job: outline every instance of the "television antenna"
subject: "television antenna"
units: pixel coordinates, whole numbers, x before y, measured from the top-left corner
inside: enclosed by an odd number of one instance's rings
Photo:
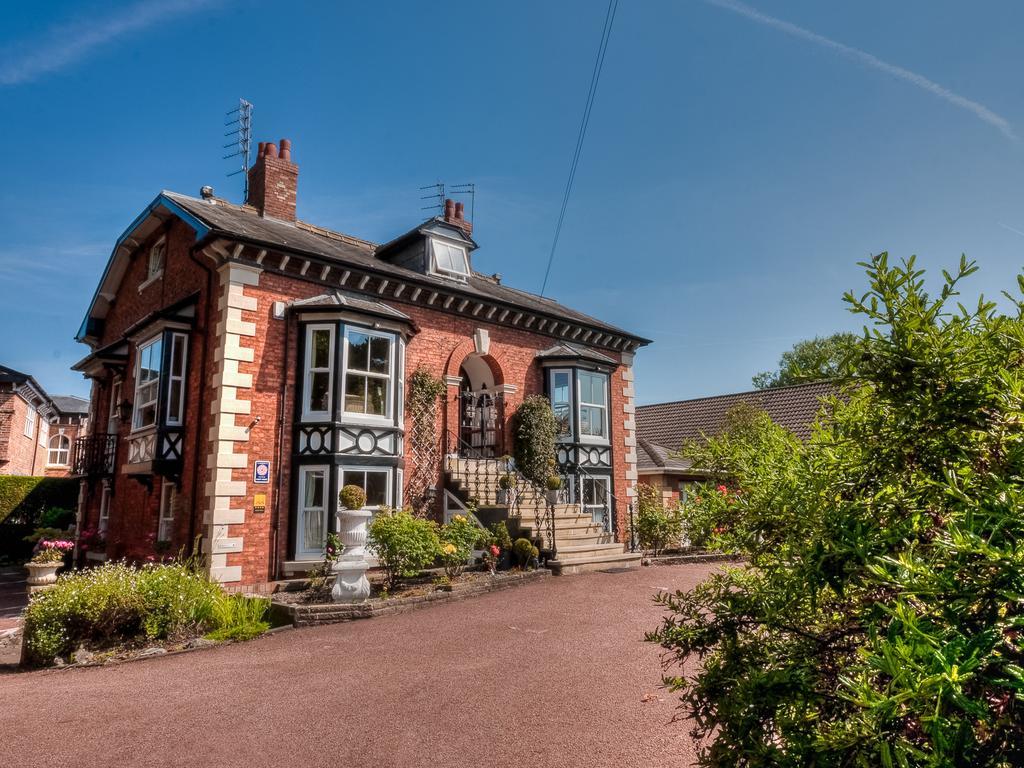
[[[240,97],[238,107],[226,113],[224,126],[230,129],[223,135],[234,139],[227,144],[223,145],[224,149],[235,150],[222,158],[226,160],[241,157],[241,167],[228,173],[228,178],[243,173],[244,182],[243,186],[244,194],[243,200],[248,200],[248,172],[250,165],[250,154],[252,131],[252,120],[253,104]]]
[[[421,210],[431,210],[436,209],[440,211],[443,210],[445,198],[445,184],[439,181],[434,184],[425,186],[419,188],[420,191],[433,190],[433,192],[429,192],[425,195],[420,197],[421,200],[436,200],[435,203],[421,207]]]
[[[470,214],[469,219],[470,223],[474,223],[475,205],[475,183],[465,183],[454,185],[450,188],[453,195],[458,196],[467,195],[470,199]]]

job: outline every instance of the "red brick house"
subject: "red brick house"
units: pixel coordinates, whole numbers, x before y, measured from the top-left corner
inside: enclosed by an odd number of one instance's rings
[[[92,380],[96,434],[77,443],[76,466],[84,481],[80,525],[102,531],[108,557],[140,558],[189,546],[198,538],[213,576],[226,583],[257,586],[302,571],[321,557],[324,533],[333,528],[339,488],[348,483],[364,487],[371,508],[427,501],[440,517],[444,501],[458,499],[451,471],[490,462],[512,449],[507,421],[526,395],[544,393],[560,416],[559,458],[575,517],[565,523],[578,542],[564,547],[563,561],[631,559],[623,550],[628,503],[636,483],[632,356],[646,340],[545,298],[514,289],[472,270],[473,232],[460,204],[447,201],[443,216],[429,219],[382,246],[296,220],[297,168],[288,142],[262,144],[249,177],[249,200],[241,206],[216,198],[208,187],[196,198],[164,191],[142,212],[117,241],[78,336],[92,351],[74,367]],[[445,457],[424,487],[412,487],[419,457],[410,442],[405,392],[410,375],[423,366],[448,389],[436,416],[437,451]]]
[[[88,432],[88,401],[74,396],[51,396],[29,375],[0,364],[0,475],[45,476],[64,477],[70,474],[71,447],[77,438]]]

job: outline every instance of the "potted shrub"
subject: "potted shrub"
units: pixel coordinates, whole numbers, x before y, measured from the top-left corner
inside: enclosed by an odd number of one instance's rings
[[[339,494],[339,501],[347,510],[360,510],[365,506],[366,500],[366,495],[364,490],[359,486],[350,484],[343,486]]]
[[[30,572],[27,580],[29,595],[52,586],[57,580],[57,571],[63,566],[65,555],[74,548],[73,542],[59,539],[43,539],[39,543],[36,553],[30,562],[26,566]]]
[[[366,575],[369,564],[365,557],[365,548],[368,534],[367,523],[374,513],[366,508],[366,492],[359,486],[349,484],[342,487],[338,497],[341,508],[337,514],[338,537],[328,544],[334,551],[330,568],[336,576],[331,595],[333,602],[360,602],[370,596],[370,585]]]
[[[547,500],[550,504],[554,504],[558,503],[563,482],[561,476],[554,474],[550,474],[547,478],[546,482],[547,494]]]
[[[501,475],[498,479],[498,488],[496,500],[497,504],[506,505],[509,503],[511,490],[515,487],[515,476],[509,473]]]

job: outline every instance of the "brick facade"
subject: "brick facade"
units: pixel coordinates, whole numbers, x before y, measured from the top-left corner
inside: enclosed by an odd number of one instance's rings
[[[89,422],[83,413],[62,413],[47,394],[30,377],[0,366],[0,421],[0,475],[64,477],[69,476],[71,451],[76,438],[85,433]],[[50,447],[57,449],[66,445],[67,451],[55,450],[51,460]],[[31,421],[27,421],[30,410],[33,415]],[[31,434],[26,434],[27,427]]]
[[[420,366],[450,384],[436,425],[440,436],[458,429],[458,375],[467,356],[481,357],[493,375],[495,390],[504,393],[506,421],[526,396],[544,392],[544,374],[536,353],[551,347],[561,334],[585,334],[557,321],[537,321],[551,331],[513,327],[525,313],[486,311],[466,300],[436,299],[438,292],[405,287],[400,281],[365,275],[357,279],[343,262],[312,262],[306,253],[266,247],[197,231],[168,201],[167,206],[175,215],[151,219],[146,232],[114,255],[125,264],[97,330],[87,339],[95,352],[79,368],[94,380],[95,434],[118,436],[114,469],[90,478],[82,497],[81,522],[84,529],[99,528],[105,488],[109,500],[104,549],[108,558],[150,559],[190,548],[198,537],[211,574],[223,582],[255,589],[285,574],[285,563],[292,559],[297,485],[296,405],[302,366],[301,301],[344,291],[396,313],[409,332],[404,361],[405,380]],[[115,415],[122,400],[130,410],[135,404],[138,345],[164,327],[187,327],[188,347],[181,457],[170,469],[141,472],[129,459],[129,445],[140,433]],[[625,532],[625,510],[636,478],[631,353],[606,347],[601,350],[608,359],[611,468],[620,538]],[[264,144],[250,179],[250,207],[232,210],[254,222],[267,218],[294,220],[296,167],[287,151],[278,156]],[[148,250],[162,238],[166,245],[163,274],[155,280],[148,275]],[[165,541],[157,545],[161,498],[170,498],[173,521]],[[406,484],[415,468],[408,444],[391,465]],[[269,483],[254,482],[255,461],[271,461]],[[452,224],[468,234],[472,228],[452,206]],[[411,430],[411,414],[405,413],[404,430]],[[373,253],[367,244],[351,239],[360,249]],[[379,320],[367,316],[365,326],[375,327]],[[347,317],[360,311],[338,308]],[[111,403],[119,381],[119,400]],[[343,237],[329,233],[332,244]]]

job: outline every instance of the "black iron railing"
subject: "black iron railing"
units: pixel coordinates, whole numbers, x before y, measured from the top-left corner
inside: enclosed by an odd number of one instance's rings
[[[112,475],[114,471],[118,437],[114,434],[103,434],[77,438],[74,443],[72,457],[72,474],[76,476],[97,477]]]

